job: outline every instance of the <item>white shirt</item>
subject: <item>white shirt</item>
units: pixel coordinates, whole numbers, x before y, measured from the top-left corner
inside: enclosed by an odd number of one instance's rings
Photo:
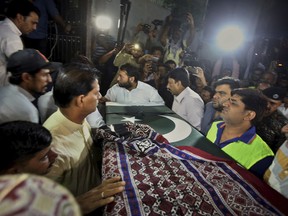
[[[285,108],[284,103],[283,103],[277,108],[288,120],[288,108]]]
[[[6,72],[6,66],[8,57],[15,52],[23,49],[23,44],[21,38],[20,39],[21,32],[13,22],[8,18],[7,17],[4,21],[0,22],[0,86],[8,85],[9,84],[8,79],[9,76]]]
[[[4,86],[0,87],[0,123],[11,121],[19,120],[28,121],[36,123],[39,123],[39,116],[37,108],[31,103],[35,98],[28,92],[19,86],[10,84],[8,86]]]
[[[182,65],[181,64],[180,54],[184,51],[182,50],[187,47],[187,41],[185,40],[180,40],[176,43],[173,42],[172,39],[167,39],[166,45],[165,48],[164,58],[163,62],[165,62],[169,60],[173,60],[176,64],[178,66]]]
[[[174,96],[174,102],[173,100],[172,110],[177,114],[187,121],[193,126],[200,130],[201,126],[201,120],[203,116],[204,108],[204,103],[200,96],[198,94],[188,87],[186,87],[178,96]]]
[[[45,127],[51,132],[53,138],[51,146],[54,152],[58,154],[58,155],[50,171],[46,176],[60,183],[70,190],[75,196],[85,193],[100,183],[100,174],[97,167],[97,162],[99,159],[93,145],[93,141],[91,135],[91,129],[86,120],[81,124],[74,123],[65,117],[59,109],[47,119],[43,125]]]
[[[130,91],[125,88],[121,87],[117,84],[116,84],[109,89],[108,90],[105,96],[105,98],[106,98],[112,102],[114,102],[126,104],[131,104],[144,105],[148,103],[152,103],[156,105],[163,105],[164,103],[163,99],[161,97],[156,89],[149,85],[140,81],[138,81],[137,88],[133,89]]]

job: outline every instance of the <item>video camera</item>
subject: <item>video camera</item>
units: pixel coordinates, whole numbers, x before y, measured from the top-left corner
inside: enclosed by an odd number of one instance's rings
[[[152,25],[147,24],[143,24],[141,25],[142,27],[142,31],[146,34],[148,34],[150,32],[151,26]]]
[[[142,31],[147,34],[150,32],[152,26],[149,24],[142,24],[141,27],[142,27]],[[155,27],[156,30],[158,28],[156,27],[163,25],[164,22],[165,21],[156,19],[151,22]]]
[[[152,24],[155,25],[156,28],[159,26],[163,25],[164,22],[165,21],[156,19],[152,21]]]
[[[185,31],[186,30],[188,26],[187,19],[187,15],[189,12],[189,10],[184,8],[174,8],[176,9],[172,10],[171,15],[173,19],[172,20],[172,24],[176,26],[181,26],[179,27]]]

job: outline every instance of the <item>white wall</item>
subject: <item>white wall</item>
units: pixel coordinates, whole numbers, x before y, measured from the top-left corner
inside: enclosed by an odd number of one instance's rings
[[[131,0],[131,7],[128,20],[127,26],[127,30],[125,34],[125,41],[129,41],[133,34],[134,30],[138,23],[146,23],[150,24],[154,19],[164,20],[171,12],[167,9],[163,8],[157,4],[153,3],[152,0]],[[111,29],[108,33],[117,39],[118,27],[117,29],[118,21],[120,17],[120,0],[94,0],[92,7],[92,19],[99,15],[107,15],[111,17],[113,23]]]

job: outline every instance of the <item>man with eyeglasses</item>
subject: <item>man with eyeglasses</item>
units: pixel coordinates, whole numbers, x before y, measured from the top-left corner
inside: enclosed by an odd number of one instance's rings
[[[262,178],[265,172],[272,162],[274,154],[265,141],[263,141],[261,137],[256,134],[255,123],[260,122],[264,115],[267,104],[265,97],[257,90],[253,89],[236,89],[231,92],[231,96],[227,101],[223,103],[223,108],[221,112],[222,121],[214,122],[208,132],[207,137],[209,140],[215,144],[242,166],[260,178]]]
[[[27,34],[35,30],[37,26],[40,15],[39,10],[28,0],[14,0],[10,2],[6,11],[6,17],[3,22],[0,23],[0,86],[8,85],[9,83],[8,79],[9,75],[6,72],[6,66],[8,57],[15,52],[23,49],[23,45],[22,41],[20,37],[23,34]]]

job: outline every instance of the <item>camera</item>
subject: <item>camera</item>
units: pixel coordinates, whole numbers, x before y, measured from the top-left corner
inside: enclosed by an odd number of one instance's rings
[[[157,72],[158,66],[156,62],[152,62],[151,66],[152,70],[152,72]]]
[[[143,24],[141,25],[142,27],[142,31],[146,34],[148,34],[150,32],[151,26],[152,25],[147,24]]]
[[[164,21],[163,23],[163,20],[158,20],[156,19],[152,21],[152,25],[153,23],[156,27],[159,26],[163,25]]]
[[[190,73],[193,75],[196,75],[197,73],[197,68],[194,66],[189,66],[186,68],[189,72]]]

